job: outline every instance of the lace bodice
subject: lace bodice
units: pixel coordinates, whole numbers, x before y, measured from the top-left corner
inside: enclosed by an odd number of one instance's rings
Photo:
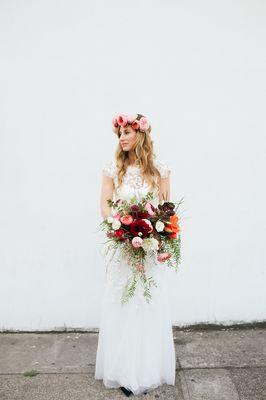
[[[135,195],[139,200],[144,196],[151,190],[154,194],[154,198],[153,202],[156,207],[159,201],[158,192],[151,188],[146,179],[142,184],[142,178],[139,166],[128,166],[126,173],[123,178],[123,181],[121,187],[118,187],[118,180],[116,167],[114,159],[104,165],[102,170],[105,175],[111,177],[114,181],[114,188],[115,186],[114,194],[115,200],[118,198],[129,199]],[[156,167],[159,171],[162,178],[166,178],[170,173],[170,169],[168,165],[164,162],[160,160],[156,159],[154,163]]]

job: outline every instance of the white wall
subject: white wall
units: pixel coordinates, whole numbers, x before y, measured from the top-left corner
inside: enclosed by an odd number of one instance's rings
[[[0,269],[0,329],[43,330],[61,327],[97,328],[105,272],[101,249],[99,198],[102,165],[112,157],[116,147],[116,138],[111,129],[111,118],[118,112],[142,112],[151,120],[157,155],[172,167],[172,200],[184,198],[182,217],[182,262],[179,272],[171,282],[174,325],[201,322],[230,322],[262,320],[266,318],[265,235],[265,174],[266,4],[263,0],[223,1],[162,1],[146,0],[130,2],[119,0],[111,1],[1,1],[0,5],[1,52],[0,75]]]

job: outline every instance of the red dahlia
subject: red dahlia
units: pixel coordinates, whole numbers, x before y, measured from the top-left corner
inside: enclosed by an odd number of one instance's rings
[[[138,219],[140,220],[135,220],[130,226],[130,231],[134,236],[147,237],[149,233],[151,230],[150,226],[142,219]],[[141,233],[141,235],[138,234]]]

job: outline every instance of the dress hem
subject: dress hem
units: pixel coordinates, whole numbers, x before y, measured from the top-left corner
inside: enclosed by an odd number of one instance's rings
[[[159,381],[153,383],[145,386],[141,386],[137,388],[134,389],[132,386],[127,384],[121,380],[122,381],[114,380],[110,380],[106,378],[100,377],[96,377],[95,375],[95,380],[102,380],[104,385],[107,389],[114,389],[123,386],[127,389],[132,391],[134,395],[142,394],[144,392],[150,391],[157,388],[162,385],[165,384],[173,386],[175,386],[175,377],[174,380],[164,379],[164,378]]]

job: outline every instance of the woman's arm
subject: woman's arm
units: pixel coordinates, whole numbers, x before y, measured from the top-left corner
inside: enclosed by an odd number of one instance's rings
[[[161,204],[165,201],[170,201],[170,177],[171,169],[168,164],[159,159],[156,159],[156,163],[155,164],[160,174],[159,185],[159,191],[158,196],[159,200],[159,204]]]
[[[103,172],[102,178],[101,193],[100,200],[100,204],[101,214],[102,218],[105,218],[111,215],[111,209],[107,202],[108,199],[112,199],[113,195],[114,186],[114,182],[112,178],[108,176],[106,176]]]
[[[161,204],[165,201],[169,201],[170,199],[170,174],[165,178],[161,178],[160,181],[159,199],[159,203]]]

